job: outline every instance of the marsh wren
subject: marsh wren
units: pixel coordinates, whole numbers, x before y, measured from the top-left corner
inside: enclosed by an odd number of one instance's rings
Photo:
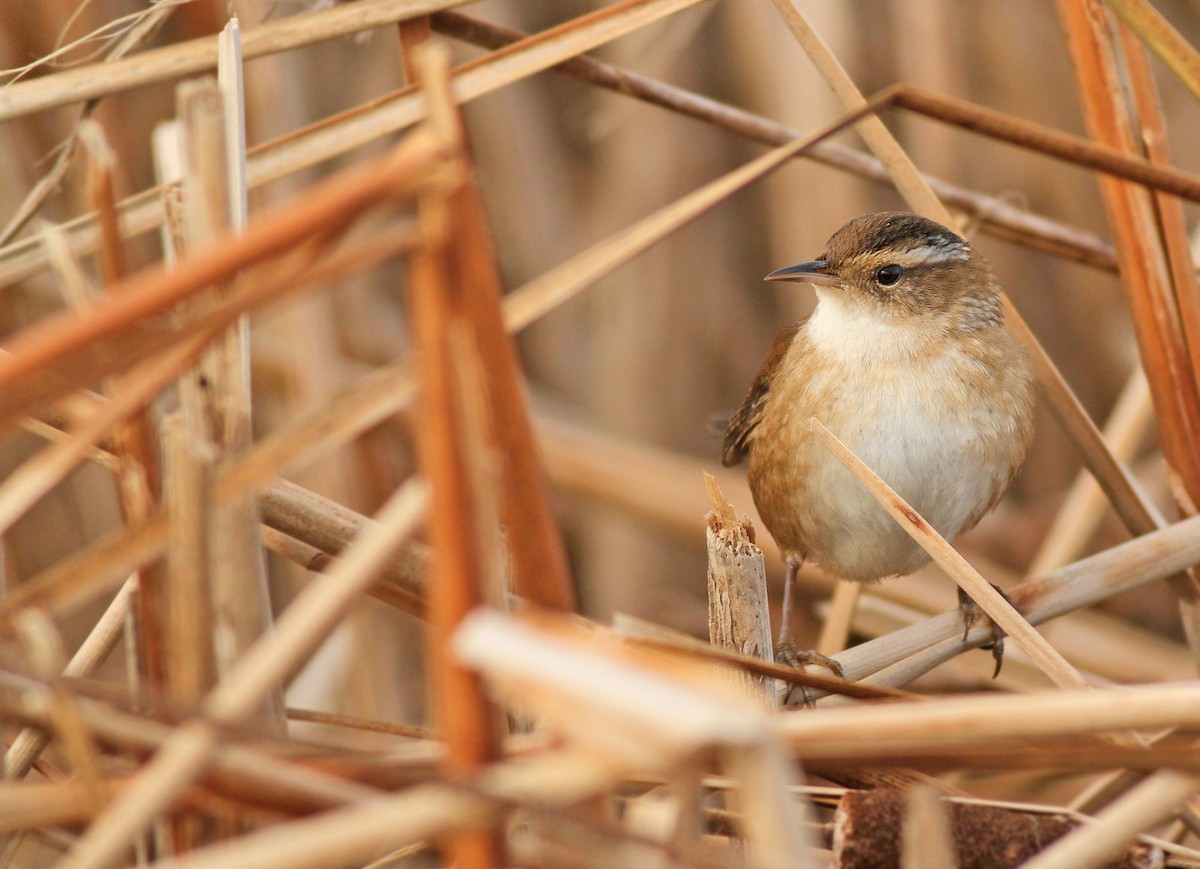
[[[1004,327],[998,284],[985,260],[962,237],[933,221],[910,213],[886,212],[857,217],[832,235],[820,259],[773,271],[765,280],[812,283],[819,301],[811,317],[781,330],[742,404],[725,429],[722,459],[727,467],[748,458],[748,479],[759,514],[787,560],[781,644],[790,643],[790,592],[800,563],[808,559],[840,578],[866,583],[911,573],[931,560],[809,430],[809,419],[819,419],[948,540],[973,526],[998,503],[1023,463],[1032,437],[1033,377],[1029,359]]]

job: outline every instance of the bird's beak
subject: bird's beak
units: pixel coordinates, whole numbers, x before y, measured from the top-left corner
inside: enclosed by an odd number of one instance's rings
[[[772,272],[765,277],[765,281],[788,281],[829,286],[841,286],[841,281],[837,276],[828,272],[828,263],[823,260],[816,260],[782,268]]]

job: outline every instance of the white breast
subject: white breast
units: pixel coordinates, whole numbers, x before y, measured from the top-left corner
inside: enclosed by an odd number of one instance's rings
[[[944,536],[953,537],[987,505],[1009,471],[996,465],[981,447],[978,419],[962,412],[970,378],[957,376],[954,369],[975,364],[962,353],[931,354],[920,326],[908,322],[901,326],[861,305],[845,305],[836,290],[825,294],[805,329],[804,340],[828,362],[802,388],[806,394],[822,396],[820,408],[805,400],[795,401],[796,416],[787,425],[807,427],[809,414],[819,418],[863,460]],[[884,551],[895,554],[888,573],[910,573],[928,559],[834,456],[812,438],[806,438],[806,455],[796,456],[808,469],[806,483],[794,493],[798,510],[808,516],[815,547],[809,556],[849,578],[860,578]],[[811,507],[814,496],[827,508],[814,512]]]

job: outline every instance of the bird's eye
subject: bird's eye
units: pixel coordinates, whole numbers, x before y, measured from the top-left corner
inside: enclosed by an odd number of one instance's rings
[[[902,275],[903,271],[902,267],[896,264],[889,264],[880,268],[875,275],[876,281],[883,286],[890,286],[896,283]]]

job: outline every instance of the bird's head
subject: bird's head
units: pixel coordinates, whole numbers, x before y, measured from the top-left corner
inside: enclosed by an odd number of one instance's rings
[[[864,308],[888,319],[936,319],[943,328],[966,330],[999,325],[1002,319],[996,280],[985,260],[973,251],[966,239],[934,221],[906,212],[882,212],[862,216],[848,222],[830,238],[820,259],[780,269],[766,276],[765,280],[813,283],[821,299]]]

